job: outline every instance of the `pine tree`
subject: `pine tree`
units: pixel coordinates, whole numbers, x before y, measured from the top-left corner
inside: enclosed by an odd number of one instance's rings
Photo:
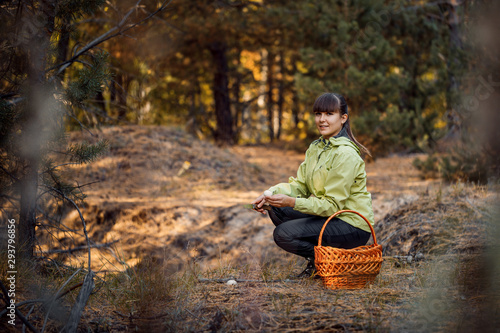
[[[181,124],[188,123],[193,132],[211,134],[222,143],[237,142],[239,137],[245,140],[265,140],[292,133],[301,139],[308,128],[316,136],[308,111],[315,98],[324,91],[336,91],[347,96],[357,135],[376,153],[425,148],[433,145],[445,132],[443,121],[452,99],[449,80],[458,76],[454,69],[461,64],[461,55],[452,48],[446,12],[439,3],[377,0],[333,1],[293,1],[186,1],[175,3],[163,18],[167,24],[158,25],[139,41],[143,45],[127,55],[127,61],[113,63],[118,73],[129,73],[134,86],[146,86],[151,88],[146,100],[153,105],[149,123],[175,122]],[[130,67],[131,62],[146,67],[150,76],[137,74]],[[123,46],[110,46],[119,54]],[[294,119],[289,124],[281,119]]]
[[[60,168],[68,163],[86,163],[92,161],[106,149],[104,141],[93,145],[87,144],[60,151],[64,142],[64,131],[69,119],[77,119],[77,112],[89,105],[86,101],[98,95],[110,80],[109,55],[98,46],[144,22],[165,8],[166,1],[162,4],[155,3],[151,11],[135,18],[136,22],[130,20],[131,14],[136,12],[135,5],[124,14],[117,26],[109,27],[98,37],[86,33],[78,23],[83,17],[92,15],[103,6],[106,0],[64,0],[18,1],[4,1],[1,6],[2,16],[0,27],[7,37],[2,45],[0,61],[1,71],[0,122],[0,184],[2,188],[2,200],[10,203],[9,207],[18,211],[20,249],[24,258],[32,257],[36,239],[36,227],[41,224],[37,219],[44,196],[50,195],[74,203],[82,198],[79,188],[65,183],[59,175]],[[83,47],[75,48],[72,54],[68,54],[69,47],[80,42]],[[96,32],[96,29],[86,27],[89,31]]]
[[[437,4],[410,4],[405,1],[358,0],[349,2],[324,1],[314,7],[310,1],[301,2],[300,12],[306,22],[312,23],[303,30],[305,43],[301,51],[301,61],[305,70],[297,74],[297,84],[305,99],[312,100],[322,91],[337,91],[347,97],[351,113],[354,117],[358,116],[354,127],[361,138],[376,154],[394,150],[409,149],[433,144],[444,133],[437,125],[446,112],[444,99],[447,91],[446,59],[454,54],[449,45],[449,30],[447,24],[440,19],[440,10]]]
[[[248,108],[248,102],[242,101],[243,89],[256,86],[252,73],[241,64],[242,51],[257,51],[258,47],[252,37],[258,28],[257,12],[260,5],[252,1],[205,2],[195,1],[185,1],[172,4],[171,10],[164,13],[164,20],[169,23],[158,28],[147,37],[146,45],[157,44],[162,47],[148,48],[152,50],[148,57],[148,66],[156,68],[155,86],[151,94],[157,115],[155,122],[164,124],[166,119],[184,123],[188,122],[190,128],[210,134],[218,144],[236,144],[244,115]],[[250,100],[255,101],[254,95]]]
[[[11,1],[4,4],[3,29],[8,32],[8,41],[2,49],[2,134],[1,150],[2,154],[2,193],[18,210],[20,255],[31,259],[36,242],[36,227],[42,222],[38,220],[39,211],[40,193],[51,193],[60,197],[75,198],[70,194],[76,189],[59,180],[57,174],[58,168],[52,167],[47,154],[61,141],[64,129],[65,110],[81,103],[96,94],[109,76],[106,68],[107,56],[100,52],[89,53],[87,66],[78,71],[77,79],[68,83],[63,82],[58,61],[65,60],[63,48],[68,47],[61,42],[71,23],[86,14],[90,14],[99,8],[103,1],[51,1],[33,2]],[[56,38],[61,38],[56,46]],[[94,154],[101,153],[97,149]]]
[[[15,220],[17,224],[16,250],[23,261],[33,260],[39,227],[59,227],[51,224],[52,218],[46,208],[55,200],[71,204],[79,212],[89,249],[88,272],[63,332],[75,332],[83,309],[94,286],[93,282],[94,274],[91,269],[90,243],[83,216],[79,208],[85,196],[78,185],[63,178],[60,172],[65,165],[76,163],[87,163],[94,160],[106,150],[107,143],[102,141],[95,144],[82,143],[67,147],[64,141],[65,127],[69,118],[75,118],[75,111],[85,106],[87,99],[95,97],[110,78],[107,53],[96,47],[105,41],[137,25],[126,20],[135,9],[131,9],[119,23],[100,36],[81,43],[84,47],[76,48],[70,56],[68,52],[73,39],[77,37],[78,23],[84,16],[90,16],[104,4],[105,0],[50,0],[32,1],[13,0],[2,2],[0,28],[6,37],[0,45],[0,183],[1,191],[0,201],[2,221]],[[163,2],[155,11],[160,11],[166,6]],[[26,325],[34,330],[30,323],[20,316]],[[153,13],[142,20],[148,19]],[[67,75],[70,69],[72,75]]]

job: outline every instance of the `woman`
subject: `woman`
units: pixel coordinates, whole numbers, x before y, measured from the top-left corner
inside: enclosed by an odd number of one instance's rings
[[[337,211],[345,209],[357,211],[363,215],[373,224],[374,218],[370,194],[366,188],[366,175],[364,162],[360,156],[360,150],[368,154],[368,150],[356,140],[351,131],[346,100],[341,95],[333,93],[324,93],[316,99],[313,108],[315,123],[321,137],[310,145],[306,153],[305,161],[299,167],[296,178],[291,177],[288,183],[280,183],[270,188],[271,196],[260,195],[253,203],[257,211],[265,214],[264,205],[270,205],[269,215],[276,227],[274,231],[274,239],[277,245],[286,251],[302,256],[308,261],[307,267],[298,277],[312,276],[315,272],[314,259],[314,247],[318,242],[319,233],[325,221]],[[324,232],[322,245],[348,249],[367,244],[371,234],[369,227],[363,219],[354,213],[345,213],[329,222]]]

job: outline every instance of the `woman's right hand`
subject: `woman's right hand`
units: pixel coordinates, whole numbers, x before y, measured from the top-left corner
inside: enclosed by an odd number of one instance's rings
[[[266,202],[266,197],[262,194],[251,203],[252,204],[255,206],[255,210],[265,215],[267,211],[262,208]]]

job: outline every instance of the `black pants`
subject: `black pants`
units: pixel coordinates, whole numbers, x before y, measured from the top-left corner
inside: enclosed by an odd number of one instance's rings
[[[274,240],[278,246],[288,252],[293,253],[306,258],[314,258],[314,246],[318,246],[318,240],[321,229],[328,217],[305,214],[297,211],[290,207],[281,208],[273,207],[269,215],[276,227],[274,231]],[[328,224],[323,234],[322,245],[348,249],[360,246],[366,244],[371,235],[370,233],[355,227],[345,222],[338,218],[334,218]]]

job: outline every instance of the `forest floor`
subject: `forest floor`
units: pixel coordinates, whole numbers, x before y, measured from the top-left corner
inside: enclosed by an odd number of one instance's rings
[[[293,277],[303,269],[304,261],[279,249],[272,240],[273,226],[268,217],[242,207],[269,187],[294,175],[304,157],[303,153],[282,149],[278,145],[219,148],[172,128],[129,126],[106,128],[93,137],[83,133],[73,133],[69,141],[96,141],[103,138],[109,141],[109,153],[92,164],[71,167],[67,175],[89,185],[85,187],[86,201],[83,211],[91,239],[99,248],[92,249],[92,269],[98,272],[95,295],[91,297],[81,322],[82,331],[101,332],[137,331],[144,332],[217,332],[240,331],[263,332],[369,332],[488,331],[499,327],[500,296],[497,282],[499,277],[498,253],[491,250],[488,236],[494,232],[496,188],[459,183],[446,184],[438,180],[422,180],[411,162],[420,155],[390,156],[367,163],[368,190],[372,193],[377,241],[384,247],[384,264],[374,283],[361,290],[329,290],[317,279],[297,279]],[[75,236],[61,232],[43,236],[44,250],[65,250],[85,245],[83,235]],[[83,251],[71,255],[53,254],[53,258],[78,267],[88,256]],[[63,224],[71,229],[82,228],[77,213],[68,208]],[[237,280],[236,286],[226,284],[229,279]]]
[[[71,139],[78,142],[83,140],[93,142],[103,138],[109,141],[110,152],[98,161],[69,169],[70,177],[91,185],[84,188],[86,196],[84,214],[89,222],[88,230],[93,243],[106,244],[118,241],[112,251],[98,249],[94,251],[94,269],[100,271],[124,270],[123,263],[128,267],[136,264],[147,254],[165,262],[175,271],[190,257],[203,257],[203,264],[207,268],[219,263],[222,254],[225,260],[235,260],[241,263],[269,257],[270,253],[281,255],[272,240],[273,225],[268,218],[254,211],[243,208],[269,187],[280,182],[287,182],[290,176],[295,176],[298,167],[304,158],[304,153],[273,146],[239,146],[228,148],[219,148],[209,143],[194,139],[183,131],[162,127],[146,127],[133,126],[107,128],[92,138],[86,133],[75,133]],[[444,186],[439,180],[422,180],[411,162],[419,155],[383,157],[367,165],[368,189],[372,195],[375,220],[379,221],[390,212],[427,194],[442,191]],[[86,245],[83,236],[76,240],[60,233],[53,242],[46,241],[47,249],[57,250]],[[78,228],[81,224],[77,212],[73,210],[64,220],[68,228]],[[80,256],[71,256],[75,265],[87,256],[84,250]]]

